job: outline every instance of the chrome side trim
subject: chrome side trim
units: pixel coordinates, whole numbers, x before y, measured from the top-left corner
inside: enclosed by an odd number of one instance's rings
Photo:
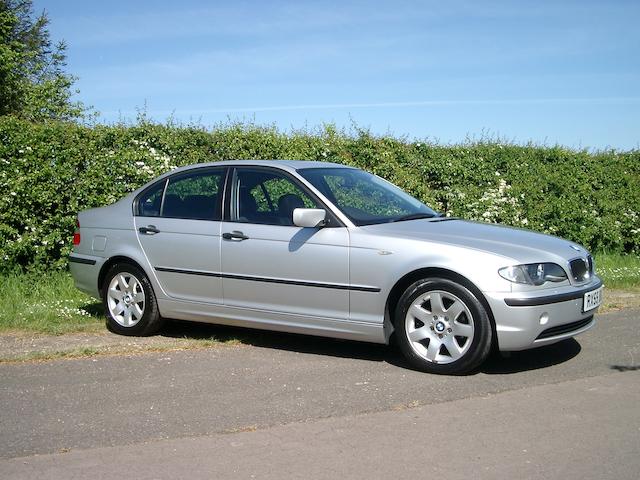
[[[96,260],[81,257],[73,255],[70,255],[68,258],[69,262],[90,265],[94,265],[96,264]]]
[[[275,278],[253,276],[204,271],[179,269],[158,266],[154,269],[159,272],[163,272],[213,277],[240,280],[292,285],[343,290],[358,291],[375,293],[379,293],[382,289],[375,287],[357,285],[337,284],[294,280]]]

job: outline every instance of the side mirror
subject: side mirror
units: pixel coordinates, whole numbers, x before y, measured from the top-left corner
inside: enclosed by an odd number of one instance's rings
[[[325,225],[326,211],[323,209],[295,208],[293,211],[293,222],[295,226],[311,228],[322,227]]]

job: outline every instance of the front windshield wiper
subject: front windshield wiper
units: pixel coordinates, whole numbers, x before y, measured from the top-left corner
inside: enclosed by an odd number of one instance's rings
[[[431,213],[413,213],[390,220],[390,223],[412,220],[429,218],[433,218],[437,216],[436,215]]]
[[[457,217],[447,217],[443,214],[439,214],[435,217],[438,217],[432,222],[442,222],[446,221],[459,220],[459,218]]]

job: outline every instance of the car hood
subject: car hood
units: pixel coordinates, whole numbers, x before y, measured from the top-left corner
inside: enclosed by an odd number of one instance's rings
[[[422,219],[408,221],[365,226],[361,228],[370,234],[401,239],[410,239],[457,246],[478,250],[510,258],[522,263],[532,262],[569,260],[577,257],[586,255],[586,249],[572,242],[553,236],[522,229],[498,225],[452,219]]]

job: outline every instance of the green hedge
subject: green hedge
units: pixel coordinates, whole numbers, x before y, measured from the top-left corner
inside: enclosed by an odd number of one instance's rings
[[[200,127],[180,127],[142,122],[133,126],[86,126],[64,123],[34,124],[3,116],[0,120],[0,253],[2,270],[64,268],[70,250],[76,212],[83,209],[108,204],[161,173],[177,166],[224,159],[275,158],[331,161],[358,166],[388,179],[437,209],[464,218],[521,226],[561,236],[581,243],[593,249],[640,254],[640,151],[591,153],[558,147],[522,146],[491,141],[445,146],[375,135],[360,130],[347,134],[328,125],[313,132],[283,133],[274,128],[243,124],[222,125],[209,132]]]

